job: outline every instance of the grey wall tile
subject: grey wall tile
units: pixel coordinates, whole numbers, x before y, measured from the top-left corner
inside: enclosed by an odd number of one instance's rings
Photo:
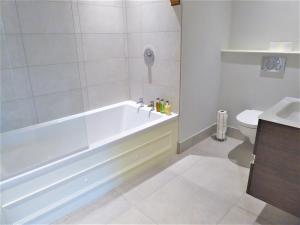
[[[141,32],[142,30],[142,8],[140,7],[130,7],[126,9],[127,15],[127,32],[130,33],[134,33]]]
[[[37,122],[34,108],[34,104],[32,99],[21,99],[23,100],[18,100],[6,102],[2,102],[1,105],[2,110],[1,117],[1,128],[2,132],[3,132],[29,126],[36,123]]]
[[[126,68],[127,60],[123,59],[111,59],[100,61],[90,62],[86,62],[85,64],[87,81],[88,85],[94,85],[101,84],[109,82],[118,81],[120,81],[128,79],[128,76]]]
[[[84,33],[125,33],[125,27],[123,11],[122,7],[113,7],[103,6],[99,4],[87,4],[83,2],[79,2],[78,7],[79,7],[79,11],[81,27],[81,31]]]
[[[29,65],[45,65],[61,63],[68,63],[77,61],[77,49],[75,35],[71,34],[66,34],[52,35],[48,34],[44,35],[35,35],[29,34],[23,36],[27,59]]]
[[[74,33],[73,15],[72,14],[71,2],[67,1],[56,2],[52,1],[44,1],[29,0],[25,1],[18,1],[17,4],[20,20],[22,31],[24,33]]]
[[[78,68],[78,63],[73,63],[71,64],[61,64],[45,66],[30,67],[30,74],[32,83],[33,93],[36,96],[51,93],[66,91],[80,88],[80,78]]]
[[[59,118],[78,113],[82,112],[84,108],[83,103],[83,98],[81,90],[73,90],[75,91],[64,92],[35,97],[35,104],[37,108],[38,117],[38,121],[41,122],[47,121]]]
[[[150,46],[154,49],[156,56],[156,58],[161,59],[167,59],[180,60],[180,32],[161,32],[157,33],[144,33],[143,36],[142,46],[142,50],[148,46]]]
[[[137,101],[138,101],[138,99],[144,96],[144,90],[143,86],[144,86],[143,82],[136,81],[130,80],[130,85],[129,83],[130,91],[130,96],[132,100]]]
[[[125,44],[126,38],[125,40],[125,35],[115,34],[83,34],[82,36],[83,40],[84,60],[87,61],[100,60],[110,58],[120,58],[125,57]]]
[[[143,58],[131,58],[128,60],[129,70],[129,77],[131,81],[135,81],[146,82],[147,77],[148,79],[149,69],[145,63]]]
[[[168,60],[158,60],[154,66],[153,66],[151,71],[150,74],[151,79],[153,84],[166,86],[171,87],[178,89],[179,89],[180,81],[180,61]],[[150,81],[146,81],[147,84]]]
[[[2,24],[1,33],[20,33],[20,28],[17,13],[15,2],[10,0],[2,0],[0,3],[0,9],[1,11],[0,16]]]
[[[1,48],[2,46],[1,53],[1,68],[10,68],[21,67],[26,66],[26,62],[23,44],[22,43],[21,35],[1,35]]]
[[[114,82],[101,85],[88,87],[88,89],[89,105],[90,109],[96,108],[126,100],[129,98],[129,89],[127,80],[122,82]]]
[[[27,68],[18,68],[16,69],[9,69],[1,70],[1,101],[7,101],[19,99],[24,98],[32,97],[32,93],[30,84],[30,80],[27,72]]]
[[[123,7],[124,1],[125,0],[103,0],[99,1],[91,0],[78,0],[79,3],[89,4],[95,6],[95,5],[102,6],[106,6],[119,7]]]
[[[181,18],[181,13],[180,7],[171,7],[169,2],[168,1],[164,1],[156,4],[144,4],[142,7],[142,31],[145,32],[169,31],[178,31],[180,30]]]

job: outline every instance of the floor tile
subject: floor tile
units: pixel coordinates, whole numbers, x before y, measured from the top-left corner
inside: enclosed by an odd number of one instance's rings
[[[137,204],[148,197],[153,193],[161,188],[171,180],[175,178],[177,175],[171,171],[167,170],[164,170],[156,175],[130,190],[126,192],[123,192],[123,196],[129,201],[134,204]]]
[[[132,208],[125,213],[119,216],[110,222],[108,223],[111,224],[154,224],[154,222],[143,214],[138,210],[134,208]]]
[[[198,162],[201,158],[200,156],[196,155],[189,155],[181,159],[172,165],[167,168],[168,171],[172,171],[174,173],[181,175],[189,169]]]
[[[208,190],[220,198],[233,203],[237,203],[237,202],[246,191],[249,170],[238,166],[237,166],[228,160],[220,159],[219,158],[203,157],[202,160],[195,165],[185,173],[184,172],[183,177],[196,184],[205,190]]]
[[[118,194],[113,192],[107,196],[101,198],[85,207],[78,210],[69,215],[65,218],[57,223],[55,224],[105,224],[109,222],[118,216],[130,209],[131,205],[124,198]]]
[[[238,207],[233,207],[226,215],[221,221],[221,222],[217,224],[224,225],[251,225],[255,223],[256,221],[257,216],[246,211]]]
[[[178,177],[169,183],[157,192],[137,206],[143,213],[159,224],[214,224],[223,217],[230,208],[231,204],[220,199],[216,198],[216,196],[206,190],[202,189],[195,184],[183,178]]]
[[[247,194],[244,194],[240,200],[238,204],[239,207],[244,209],[245,210],[255,214],[255,215],[259,215],[267,204],[264,202]]]
[[[243,143],[243,141],[236,139],[228,137],[225,142],[220,142],[211,137],[209,137],[192,147],[188,150],[190,154],[194,154],[213,157],[222,158],[228,159],[228,155],[233,149],[237,147]]]
[[[282,225],[280,224],[289,225],[300,225],[300,218],[298,218],[288,213],[268,204],[262,201],[247,194],[245,194],[240,200],[238,204],[239,207],[243,209],[256,215],[262,220],[268,221],[268,224],[275,225]]]

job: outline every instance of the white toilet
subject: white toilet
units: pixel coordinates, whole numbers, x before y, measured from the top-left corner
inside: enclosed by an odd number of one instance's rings
[[[259,118],[258,120],[259,115],[263,113],[262,111],[254,110],[245,110],[236,116],[236,118],[239,124],[239,129],[241,133],[245,136],[249,138],[250,141],[253,145],[255,142],[256,132]]]

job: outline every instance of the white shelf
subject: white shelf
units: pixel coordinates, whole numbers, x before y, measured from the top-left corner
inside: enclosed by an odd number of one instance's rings
[[[287,51],[283,52],[279,51],[261,50],[251,50],[235,49],[221,49],[221,52],[224,53],[251,53],[268,54],[277,54],[294,55],[300,55],[300,51]]]

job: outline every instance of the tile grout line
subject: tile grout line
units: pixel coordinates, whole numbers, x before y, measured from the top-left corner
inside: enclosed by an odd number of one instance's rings
[[[39,117],[37,108],[36,103],[34,96],[34,92],[33,88],[32,79],[29,67],[28,60],[27,52],[25,46],[23,34],[23,30],[21,22],[19,8],[16,0],[14,0],[14,5],[16,9],[17,18],[20,31],[20,35],[22,44],[22,49],[23,49],[26,66],[27,75],[29,80],[31,92],[31,97],[33,105],[35,117],[33,125],[40,122],[40,118]]]

